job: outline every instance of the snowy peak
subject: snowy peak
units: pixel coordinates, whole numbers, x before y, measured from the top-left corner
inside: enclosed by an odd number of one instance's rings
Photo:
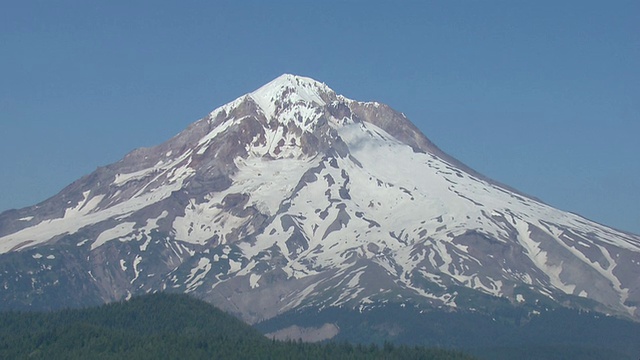
[[[329,94],[336,95],[331,89],[324,84],[310,78],[288,74],[284,74],[275,79],[249,94],[249,97],[257,103],[267,118],[275,117],[280,110],[289,106],[299,104],[315,105],[322,106],[326,105],[326,101]]]
[[[446,158],[406,117],[387,106],[376,102],[358,102],[338,94],[326,85],[308,77],[284,74],[256,90],[238,99],[235,105],[248,101],[253,105],[246,108],[256,108],[258,120],[263,124],[265,135],[259,134],[260,141],[251,143],[263,148],[267,144],[277,144],[280,148],[284,146],[298,148],[301,152],[297,154],[287,151],[285,155],[297,157],[301,154],[314,156],[336,146],[341,147],[341,141],[337,136],[336,130],[344,126],[356,123],[369,123],[379,127],[397,139],[419,152],[428,152]],[[280,158],[279,150],[272,147],[267,153]],[[250,153],[266,154],[262,148],[256,151],[249,150]]]
[[[284,74],[257,90],[219,108],[162,145],[134,151],[119,162],[99,169],[38,206],[0,214],[0,308],[69,305],[66,294],[74,294],[79,306],[89,301],[112,301],[143,293],[169,289],[188,292],[226,307],[251,322],[305,306],[371,306],[404,301],[424,307],[478,307],[467,295],[501,298],[539,312],[546,303],[583,307],[640,320],[640,236],[624,234],[551,207],[488,180],[439,150],[402,114],[381,103],[348,100],[314,79]]]

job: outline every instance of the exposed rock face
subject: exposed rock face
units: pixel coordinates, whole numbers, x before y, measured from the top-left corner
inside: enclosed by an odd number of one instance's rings
[[[3,309],[54,308],[109,302],[148,292],[171,291],[192,293],[254,323],[290,310],[308,307],[346,306],[362,310],[388,303],[404,303],[423,308],[481,308],[477,299],[503,299],[533,308],[547,304],[584,308],[640,320],[640,237],[618,231],[556,209],[485,178],[438,149],[402,115],[383,104],[351,101],[312,79],[285,74],[261,88],[219,108],[167,142],[156,147],[135,150],[120,161],[79,179],[54,197],[35,206],[0,214],[0,293]]]

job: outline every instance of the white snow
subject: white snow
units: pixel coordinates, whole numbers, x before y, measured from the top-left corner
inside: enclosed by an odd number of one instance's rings
[[[132,180],[138,180],[143,178],[152,173],[154,169],[152,168],[146,168],[148,169],[143,169],[135,172],[123,174],[116,174],[115,179],[113,183],[116,185],[122,185]]]
[[[203,244],[217,233],[224,234],[242,225],[247,219],[234,216],[222,210],[222,201],[225,193],[216,193],[207,202],[198,204],[192,199],[185,209],[185,215],[176,217],[173,223],[173,228],[175,231],[175,239],[194,244]],[[221,243],[225,237],[221,237]]]
[[[110,240],[117,239],[125,236],[133,232],[135,227],[136,223],[132,222],[124,222],[116,226],[103,231],[91,245],[91,251],[98,247]]]
[[[83,200],[74,208],[70,208],[66,209],[64,217],[67,218],[77,217],[89,214],[100,202],[103,199],[104,195],[100,195],[93,197],[89,199],[90,191],[85,191],[83,194]]]
[[[102,199],[103,195],[99,195],[87,201],[89,192],[84,192],[85,200],[74,208],[66,209],[65,217],[43,221],[38,224],[21,230],[15,233],[0,237],[0,254],[13,250],[18,250],[45,242],[53,237],[67,233],[72,234],[76,232],[82,227],[116,217],[123,217],[141,208],[162,200],[171,195],[172,192],[181,188],[184,178],[172,184],[165,185],[147,193],[142,193],[135,197],[111,207],[104,209],[95,209],[95,205]]]
[[[84,239],[86,240],[83,240],[79,242],[78,242],[76,246],[79,247],[83,246],[85,244],[89,241],[91,240],[87,239]]]
[[[531,238],[531,232],[529,229],[529,224],[521,221],[517,221],[516,226],[519,232],[519,239],[521,244],[525,247],[527,255],[539,269],[549,276],[549,279],[552,285],[568,294],[572,294],[577,285],[566,284],[560,279],[560,275],[563,269],[561,265],[550,264],[548,260],[547,252],[540,249],[540,244]]]
[[[503,296],[503,285],[515,280],[534,285],[543,295],[550,296],[555,289],[585,297],[598,295],[587,282],[563,267],[572,265],[544,249],[562,247],[610,282],[623,303],[629,296],[629,290],[613,272],[621,256],[619,250],[640,252],[640,241],[634,236],[618,232],[512,192],[463,172],[436,156],[416,152],[377,126],[348,119],[326,119],[348,146],[351,158],[336,157],[334,167],[327,165],[295,194],[294,190],[306,171],[321,164],[322,156],[308,158],[301,150],[299,132],[314,131],[314,121],[327,114],[317,108],[325,104],[322,97],[333,92],[324,85],[308,78],[284,75],[257,90],[213,111],[208,121],[223,120],[189,149],[181,153],[171,150],[155,166],[129,173],[117,174],[113,185],[123,189],[117,196],[127,193],[127,183],[135,180],[146,184],[131,198],[111,207],[103,208],[104,196],[85,191],[81,202],[66,209],[64,218],[48,220],[0,238],[0,253],[36,246],[58,235],[73,234],[83,227],[111,219],[119,224],[101,233],[90,246],[92,250],[111,240],[129,241],[147,239],[139,248],[146,252],[151,240],[150,232],[158,227],[158,220],[170,216],[167,211],[138,228],[128,218],[133,212],[167,198],[194,174],[192,159],[204,154],[229,127],[247,118],[236,119],[227,115],[241,102],[252,98],[268,119],[276,120],[279,125],[265,129],[266,142],[255,141],[245,146],[249,157],[237,159],[230,189],[189,200],[184,211],[172,224],[177,245],[172,250],[181,257],[187,251],[192,257],[197,251],[181,242],[203,245],[218,234],[220,244],[227,244],[233,231],[240,239],[256,230],[247,224],[251,217],[239,217],[222,210],[224,197],[229,194],[248,195],[247,207],[252,206],[268,217],[276,216],[254,243],[235,242],[245,258],[230,259],[230,247],[225,247],[223,256],[213,255],[213,261],[228,261],[230,275],[247,276],[251,288],[257,288],[261,276],[250,272],[257,262],[248,260],[275,244],[287,260],[282,270],[292,279],[301,279],[316,274],[318,268],[330,268],[342,276],[341,284],[349,290],[333,300],[340,304],[360,297],[362,272],[353,272],[354,262],[361,258],[372,259],[392,275],[399,278],[398,285],[413,290],[421,296],[455,307],[455,296],[435,296],[411,284],[412,273],[421,267],[425,277],[438,284],[451,280],[492,295]],[[509,246],[521,246],[536,267],[549,276],[549,282],[537,272],[529,274],[505,267],[500,275],[487,276],[470,271],[484,264],[469,254],[470,249],[451,240],[469,230],[475,230]],[[289,253],[286,241],[293,233],[293,227],[284,231],[279,210],[283,208],[309,244],[307,251],[300,248]],[[187,290],[192,291],[201,285],[211,269],[210,260],[202,257],[187,278]],[[286,306],[296,306],[322,286],[311,281],[304,289],[286,297]],[[547,237],[532,238],[530,226],[535,226],[558,242],[547,248]],[[331,225],[346,213],[349,221],[338,225],[340,231],[329,232]],[[568,244],[558,239],[566,228],[575,229]],[[136,256],[131,266],[138,280],[142,257]],[[583,253],[586,248],[602,254],[598,263]],[[429,266],[442,272],[436,276],[425,271]],[[524,296],[515,294],[516,303],[525,301]],[[278,108],[275,99],[289,106]],[[354,102],[338,95],[338,101]],[[378,248],[370,251],[368,244],[375,244]],[[122,259],[120,265],[124,272],[127,266]],[[19,221],[31,221],[34,217],[24,217]],[[342,199],[346,188],[350,198]],[[224,112],[227,119],[216,118]],[[81,246],[90,240],[86,239],[76,245]],[[511,234],[516,228],[517,240]],[[632,314],[636,308],[626,307]]]
[[[251,157],[247,159],[237,159],[236,164],[239,170],[238,174],[234,177],[233,186],[227,191],[230,193],[245,193],[250,194],[249,204],[256,206],[259,210],[267,215],[271,215],[276,213],[282,201],[290,196],[298,181],[307,170],[315,166],[319,163],[320,159],[315,158],[306,160],[283,158],[269,161],[261,157]]]
[[[251,273],[249,279],[251,289],[259,287],[259,285],[258,283],[261,277],[261,275]]]
[[[138,267],[142,260],[142,258],[140,255],[136,255],[136,256],[133,262],[133,268],[135,276],[134,277],[130,282],[132,284],[138,279],[141,271],[138,268]]]
[[[198,155],[202,155],[208,148],[212,140],[229,128],[229,126],[235,122],[233,118],[232,118],[219,125],[213,129],[209,133],[199,140],[197,147],[198,148],[197,153]],[[237,121],[241,121],[241,119]]]
[[[230,268],[228,274],[232,274],[238,272],[241,268],[242,263],[238,261],[236,261],[232,259],[228,259]]]
[[[293,91],[288,95],[288,99],[295,103],[314,103],[320,105],[326,104],[318,94],[319,91],[332,91],[326,85],[319,83],[312,79],[288,74],[284,74],[249,94],[249,95],[260,107],[267,118],[274,117],[276,108],[275,100],[282,99],[284,91]]]
[[[186,292],[190,292],[194,291],[197,287],[201,285],[205,277],[211,269],[212,267],[210,260],[205,257],[200,258],[196,267],[191,270],[189,275],[185,281]]]

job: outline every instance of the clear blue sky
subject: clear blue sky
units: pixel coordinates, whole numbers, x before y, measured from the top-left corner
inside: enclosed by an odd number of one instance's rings
[[[118,159],[136,147],[159,144],[220,105],[254,89],[283,73],[303,74],[324,82],[338,92],[352,99],[384,102],[403,112],[438,146],[475,169],[558,207],[623,230],[640,233],[640,1],[580,1],[226,1],[4,1],[0,13],[0,210],[35,204],[51,196],[76,179]]]

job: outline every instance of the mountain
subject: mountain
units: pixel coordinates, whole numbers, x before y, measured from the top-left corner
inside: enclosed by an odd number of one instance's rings
[[[393,305],[407,306],[419,312],[434,310],[489,313],[505,306],[524,310],[529,317],[556,307],[570,307],[640,321],[640,237],[601,225],[574,214],[561,211],[473,171],[438,148],[402,114],[381,103],[352,101],[313,79],[284,74],[264,86],[217,109],[165,143],[133,151],[118,162],[101,168],[66,187],[57,195],[37,205],[0,214],[0,309],[51,309],[106,303],[158,291],[191,293],[253,324],[304,309],[344,308],[362,312]]]

